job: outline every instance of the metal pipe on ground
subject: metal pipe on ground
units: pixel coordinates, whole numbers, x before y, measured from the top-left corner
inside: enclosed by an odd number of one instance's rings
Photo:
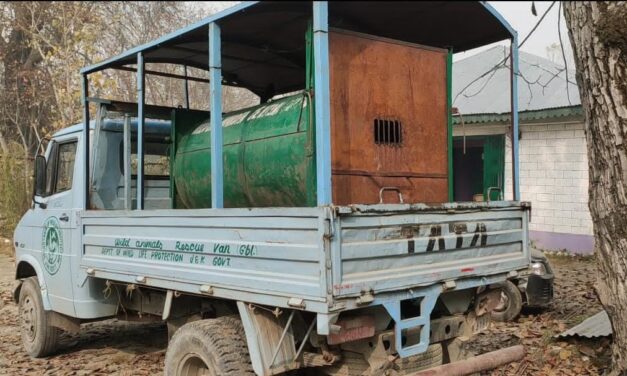
[[[513,362],[522,360],[525,355],[525,350],[523,345],[518,345],[487,353],[463,360],[435,367],[430,369],[417,372],[406,375],[407,376],[464,376],[479,372],[493,369]]]

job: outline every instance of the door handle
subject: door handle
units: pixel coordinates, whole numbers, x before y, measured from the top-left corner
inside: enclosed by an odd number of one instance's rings
[[[69,221],[69,216],[66,214],[61,214],[63,215],[59,217],[59,220],[67,222]]]

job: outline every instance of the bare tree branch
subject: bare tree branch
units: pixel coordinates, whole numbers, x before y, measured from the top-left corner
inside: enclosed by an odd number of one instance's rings
[[[469,88],[469,87],[482,78],[488,75],[492,72],[501,68],[505,64],[507,60],[510,56],[509,52],[504,58],[487,71],[485,72],[465,86],[460,92],[459,91],[452,102],[455,103],[460,94]],[[553,1],[537,22],[532,29],[528,34],[518,46],[518,48],[521,48],[536,30],[551,9],[555,5],[556,1]],[[488,84],[486,83],[483,87],[484,87]],[[478,93],[474,94],[477,95]]]

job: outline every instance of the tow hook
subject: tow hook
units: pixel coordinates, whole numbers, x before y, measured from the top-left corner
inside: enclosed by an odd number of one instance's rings
[[[362,292],[359,298],[357,298],[357,302],[356,300],[357,305],[364,305],[372,303],[374,300],[374,295],[372,290],[367,290],[369,291],[362,291]]]

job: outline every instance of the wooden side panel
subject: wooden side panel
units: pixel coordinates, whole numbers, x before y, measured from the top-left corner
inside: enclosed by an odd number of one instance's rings
[[[330,33],[330,68],[333,192],[334,204],[379,203],[379,192],[382,187],[394,187],[401,190],[405,202],[448,202],[447,174],[446,51],[424,48],[366,36],[334,31]],[[384,203],[398,203],[398,193],[385,191]]]

